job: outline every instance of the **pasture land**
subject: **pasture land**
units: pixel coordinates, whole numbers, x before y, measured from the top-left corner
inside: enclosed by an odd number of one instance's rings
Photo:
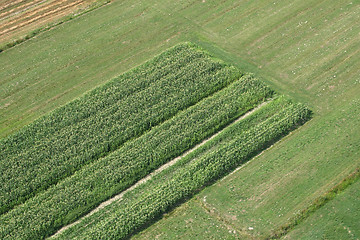
[[[197,212],[204,217],[204,209],[200,202],[207,194],[211,210],[205,222],[231,224],[237,233],[242,232],[250,238],[260,238],[269,234],[328,190],[360,165],[360,128],[359,107],[360,78],[359,31],[360,5],[358,1],[317,1],[313,0],[273,1],[258,0],[254,1],[177,1],[123,1],[119,0],[51,30],[0,54],[0,133],[3,138],[43,115],[127,70],[142,63],[170,46],[183,41],[195,42],[219,58],[236,66],[244,72],[253,72],[277,91],[309,105],[314,112],[313,119],[228,177],[205,190],[142,233],[136,238],[168,237],[177,232],[193,238],[202,234],[204,224],[196,218]],[[191,229],[185,221],[184,213],[192,220]],[[215,197],[229,203],[227,208]]]

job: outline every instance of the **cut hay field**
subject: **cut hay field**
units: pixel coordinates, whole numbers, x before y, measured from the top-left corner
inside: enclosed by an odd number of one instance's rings
[[[302,127],[292,132],[233,173],[201,191],[147,228],[135,235],[133,239],[212,239],[230,239],[239,238],[262,239],[270,236],[312,203],[360,166],[360,33],[360,1],[321,1],[309,0],[281,1],[210,1],[128,1],[116,0],[111,3],[38,35],[34,38],[0,53],[0,134],[2,138],[15,133],[24,126],[126,71],[139,65],[168,48],[185,41],[193,42],[225,62],[234,65],[242,72],[252,72],[277,92],[306,105],[313,111],[313,118]],[[331,212],[332,208],[356,210],[359,198],[350,198],[360,191],[355,183],[295,227],[287,235],[296,240],[300,235],[307,239],[329,233],[344,239],[352,237],[343,232],[345,226],[357,237],[352,224],[353,214],[339,215],[339,211]],[[335,214],[344,227],[335,229],[331,218]],[[312,228],[315,222],[320,222],[322,227]]]
[[[60,1],[48,0],[16,0],[12,1],[6,0],[0,1],[0,48],[7,44],[26,37],[26,35],[31,36],[41,28],[47,26],[64,17],[72,14],[79,13],[94,4],[95,0],[64,0]]]

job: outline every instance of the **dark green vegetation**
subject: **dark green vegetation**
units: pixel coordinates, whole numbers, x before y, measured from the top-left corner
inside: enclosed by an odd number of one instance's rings
[[[278,139],[306,121],[310,115],[310,111],[298,104],[292,104],[288,101],[280,98],[260,109],[254,116],[236,123],[227,128],[215,138],[182,159],[176,164],[143,187],[136,197],[132,196],[131,200],[115,202],[84,220],[79,224],[60,235],[62,239],[123,239],[150,221],[201,189],[206,185],[220,178],[236,167],[245,162]]]
[[[239,77],[240,73],[233,68],[212,60],[208,55],[186,44],[180,45],[157,57],[153,60],[113,80],[101,87],[39,119],[17,133],[0,141],[0,192],[1,212],[6,211],[69,175],[73,173],[84,165],[97,159],[116,149],[126,141],[140,135],[154,126],[170,118],[180,111],[194,104],[203,98],[222,88]]]
[[[253,72],[276,90],[310,106],[314,113],[314,118],[302,127],[280,141],[230,176],[205,189],[188,202],[182,205],[166,217],[135,237],[139,239],[169,239],[177,233],[185,239],[206,239],[210,236],[219,240],[216,225],[220,222],[224,228],[228,227],[237,232],[223,237],[261,238],[268,235],[311,204],[360,165],[360,97],[360,83],[359,24],[360,12],[359,1],[325,1],[307,0],[281,1],[211,1],[129,1],[117,0],[109,5],[55,28],[0,54],[0,135],[5,136],[94,87],[141,63],[171,46],[184,41],[191,41],[199,44],[217,57],[233,64],[244,72]],[[212,226],[207,234],[203,234],[205,222]],[[205,207],[202,199],[206,196],[207,201]]]
[[[21,238],[32,239],[48,236],[61,226],[70,223],[108,198],[126,189],[155,169],[195,145],[208,136],[213,134],[247,111],[256,106],[272,95],[272,91],[259,82],[248,76],[244,76],[224,89],[188,108],[158,126],[154,127],[143,135],[126,143],[116,151],[84,167],[73,175],[60,182],[46,191],[37,195],[1,217],[1,238],[17,239]],[[216,80],[220,87],[229,82],[239,75],[233,67],[223,67],[217,71],[211,71],[204,76],[212,76],[198,79],[207,79],[207,87],[215,88],[210,84]],[[170,60],[178,58],[184,59],[188,53],[204,55],[188,45],[181,45],[161,55],[156,60],[163,62],[164,56],[168,56]],[[170,81],[176,91],[188,93],[182,99],[191,99],[190,89],[200,86],[199,81],[189,78],[195,74],[188,69],[185,75],[189,81],[188,87],[180,88],[176,78]],[[164,83],[160,82],[161,89],[150,95],[154,98],[160,94],[169,97],[163,102],[170,106],[170,92]],[[205,64],[196,68],[199,74],[208,71]],[[136,103],[136,98],[129,96],[126,98],[141,106],[141,97]],[[81,108],[71,105],[65,106],[73,112]],[[206,94],[207,88],[203,86],[203,92],[196,97]],[[151,70],[151,63],[137,69],[148,70],[145,66],[149,65]],[[102,89],[95,89],[92,93],[103,92]],[[196,61],[192,59],[191,66],[196,67]],[[161,109],[153,109],[154,113],[159,113]],[[110,122],[114,123],[117,117],[113,117]],[[103,132],[105,126],[98,126]],[[90,101],[86,98],[86,102],[91,106]],[[167,90],[167,94],[164,94],[163,90]],[[151,103],[150,98],[147,103]],[[75,117],[79,115],[69,115]],[[175,76],[179,75],[175,72]]]

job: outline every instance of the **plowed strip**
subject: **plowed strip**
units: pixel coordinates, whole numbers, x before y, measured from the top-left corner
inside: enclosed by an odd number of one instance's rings
[[[25,11],[31,8],[33,8],[44,2],[49,1],[47,0],[35,0],[28,3],[26,3],[14,8],[0,14],[0,21],[1,21],[7,18],[12,17],[8,15],[15,15],[20,14],[20,13]],[[16,13],[13,13],[14,12]]]
[[[97,0],[61,0],[57,1],[53,0],[17,0],[13,1],[5,1],[0,4],[0,45],[12,44],[11,42],[23,39],[30,34],[30,32],[40,28],[50,23],[55,24],[57,20],[70,14],[74,14],[75,11],[80,11],[95,2]],[[103,5],[103,1],[99,1],[99,6]]]
[[[13,1],[5,5],[1,6],[0,7],[0,11],[7,8],[22,2],[26,0],[16,0],[18,1]]]
[[[21,23],[12,27],[6,29],[0,32],[0,35],[2,35],[9,32],[19,28],[25,26],[38,20],[45,17],[50,15],[61,11],[68,8],[79,5],[80,4],[84,1],[81,0],[76,2],[75,2],[71,4],[61,7],[51,11],[45,13],[39,16],[32,18],[29,20]]]
[[[54,2],[45,6],[41,5],[37,8],[23,14],[7,22],[3,23],[1,28],[9,28],[10,26],[15,24],[18,25],[17,23],[25,20],[26,21],[33,19],[53,11],[55,10],[59,11],[64,9],[64,7],[69,7],[75,5],[76,3],[83,2],[83,0],[73,1],[75,2],[70,1],[70,4],[65,0],[66,1]]]

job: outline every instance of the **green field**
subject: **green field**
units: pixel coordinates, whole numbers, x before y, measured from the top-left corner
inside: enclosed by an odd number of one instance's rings
[[[360,206],[360,195],[359,191],[360,187],[360,181],[357,181],[332,201],[314,214],[297,227],[282,239],[356,239],[360,234],[359,222]]]
[[[152,172],[216,133],[215,137],[164,172],[160,172],[155,181],[150,181],[142,190],[134,189],[137,196],[124,203],[115,200],[106,210],[100,210],[95,214],[59,236],[64,239],[85,238],[125,238],[131,235],[178,204],[240,165],[248,161],[258,153],[306,122],[311,116],[311,111],[302,104],[294,103],[282,96],[275,95],[271,89],[249,74],[243,75],[234,67],[213,58],[193,44],[183,43],[169,49],[153,59],[35,121],[18,132],[1,140],[2,152],[2,214],[0,218],[0,239],[39,239],[51,236],[59,229],[75,221],[108,199],[128,189]]]
[[[224,239],[241,238],[261,238],[266,237],[356,169],[360,164],[360,47],[360,1],[327,1],[295,0],[290,3],[286,1],[189,1],[115,1],[110,4],[57,27],[13,48],[0,53],[0,135],[4,137],[52,110],[80,96],[86,91],[106,82],[125,71],[137,66],[166,49],[180,42],[189,41],[196,43],[218,58],[236,66],[243,72],[252,72],[278,92],[309,106],[314,112],[313,119],[249,162],[236,172],[207,188],[135,237],[139,239],[174,238],[176,234],[187,239],[211,236],[215,239],[223,231]],[[358,203],[343,192],[344,206],[355,210]],[[312,231],[305,220],[303,227],[299,224],[289,236],[297,237],[303,229]],[[334,235],[351,239],[350,235],[342,235],[343,229],[337,228],[323,231],[334,231]],[[330,220],[324,217],[322,226],[332,226]],[[342,216],[342,222],[352,221],[351,215]],[[358,191],[353,184],[348,191]],[[313,237],[323,234],[314,230]],[[318,211],[326,211],[327,205]],[[202,202],[206,195],[206,205]],[[212,226],[206,229],[205,224]]]
[[[262,150],[306,121],[310,115],[310,111],[300,104],[294,104],[281,97],[258,109],[248,117],[227,127],[213,139],[181,159],[172,166],[161,172],[139,189],[132,190],[130,197],[124,196],[125,200],[121,199],[100,210],[91,216],[84,219],[81,223],[71,227],[60,235],[60,239],[97,239],[101,238],[110,239],[124,239],[174,206],[195,193],[205,186],[226,175],[229,171],[246,162]]]
[[[206,54],[193,47],[184,44],[179,45],[141,66],[115,79],[68,104],[37,120],[25,128],[13,135],[0,141],[0,168],[2,172],[0,179],[1,199],[0,213],[2,213],[69,176],[86,164],[93,162],[115,150],[127,141],[141,135],[155,126],[171,118],[178,113],[224,87],[242,75],[234,68],[213,60]],[[249,105],[243,105],[245,110],[257,101],[249,99]],[[266,91],[260,91],[253,99],[264,92],[266,97]],[[251,87],[250,83],[245,84],[244,88]]]
[[[124,143],[119,149],[102,158],[84,166],[72,175],[53,185],[43,192],[37,194],[22,204],[1,216],[0,233],[0,238],[39,238],[48,236],[61,227],[72,222],[110,197],[128,188],[151,172],[221,129],[246,112],[265,100],[272,95],[272,91],[257,80],[249,76],[244,76],[239,79],[233,79],[238,75],[234,68],[223,65],[216,75],[211,71],[203,76],[213,76],[217,83],[233,80],[234,83],[180,112],[170,119],[150,129],[142,135]],[[51,175],[51,172],[43,173],[39,181]],[[172,56],[173,51],[169,51],[160,56]],[[189,80],[190,85],[197,86],[199,82]],[[305,113],[305,117],[294,121],[297,123],[307,119]],[[198,52],[191,48],[185,47],[189,52]],[[290,122],[288,127],[293,128],[294,123]],[[72,105],[66,107],[73,107],[74,112],[77,108]],[[183,98],[188,100],[191,95]],[[289,114],[294,112],[288,109]],[[184,47],[180,45],[176,49]],[[275,135],[280,131],[274,131]],[[95,92],[99,92],[97,88]]]
[[[206,198],[207,208],[214,210],[214,215],[208,216],[216,219],[220,218],[225,222],[231,222],[230,226],[239,233],[250,234],[257,238],[262,238],[270,234],[311,203],[317,197],[321,195],[356,169],[359,163],[352,158],[359,148],[360,136],[355,134],[351,137],[338,129],[332,129],[331,122],[337,124],[341,123],[343,115],[350,116],[354,113],[354,117],[347,127],[355,129],[360,122],[354,119],[356,114],[360,114],[359,109],[360,101],[355,104],[349,104],[348,108],[339,115],[328,115],[324,123],[311,126],[316,120],[316,116],[298,131],[293,132],[290,136],[284,138],[280,142],[251,161],[238,171],[201,192],[196,198],[192,199],[193,203],[187,203],[177,209],[175,213],[153,225],[137,237],[150,239],[156,235],[160,235],[167,240],[167,233],[172,234],[171,228],[181,229],[182,224],[179,220],[187,209],[187,204],[197,205],[200,212],[204,210],[200,199]],[[347,148],[335,151],[339,145],[338,141],[351,141],[353,145]],[[192,232],[196,233],[196,227],[201,224],[197,224],[195,219],[191,232],[186,233],[191,236]],[[324,142],[324,136],[332,133],[333,140]],[[318,145],[314,139],[314,133],[319,139]],[[169,229],[159,232],[155,229]],[[315,150],[321,147],[321,151]],[[249,230],[250,226],[254,230]]]

